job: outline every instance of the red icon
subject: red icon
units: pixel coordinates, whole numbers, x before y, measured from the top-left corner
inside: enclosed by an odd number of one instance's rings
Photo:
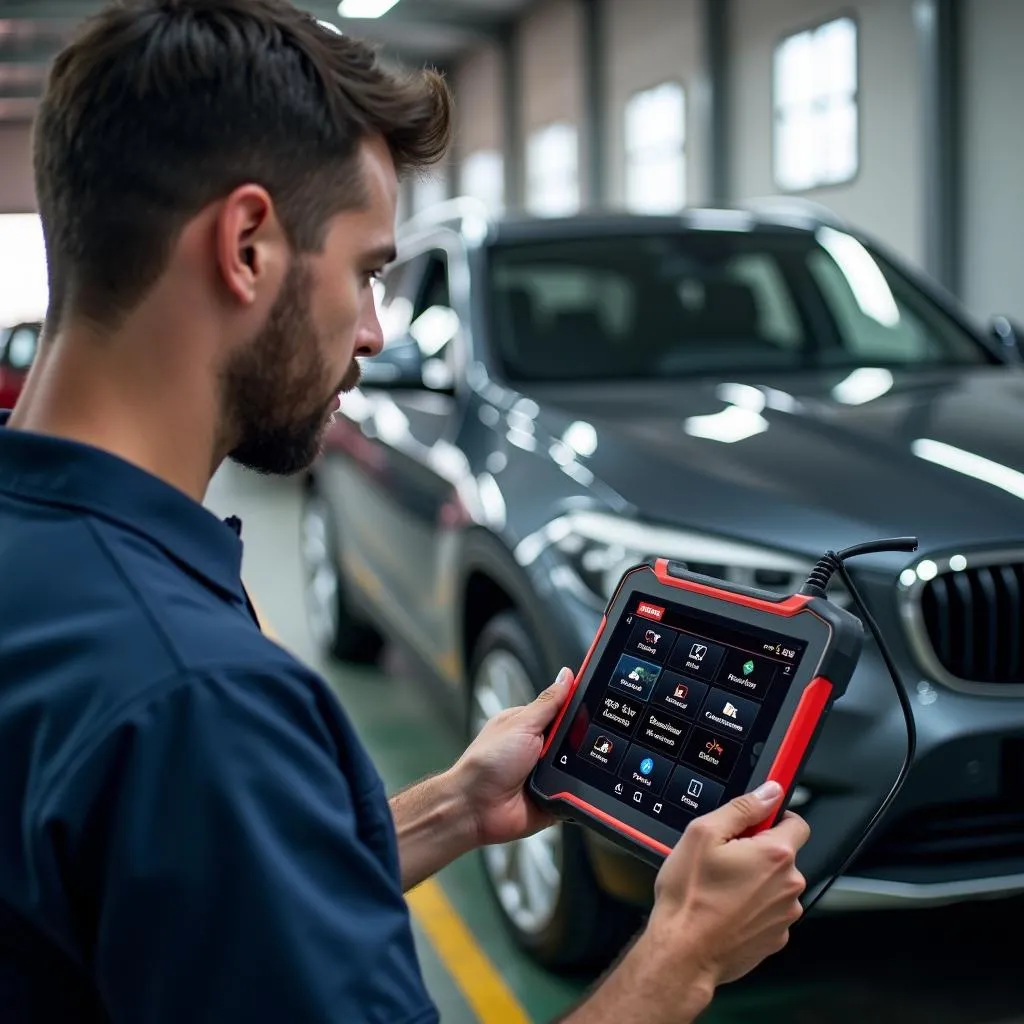
[[[688,695],[688,686],[684,684],[677,684],[674,691],[674,697],[683,701]]]
[[[708,741],[705,747],[706,752],[713,757],[719,757],[724,753],[724,749],[717,740],[712,739]]]

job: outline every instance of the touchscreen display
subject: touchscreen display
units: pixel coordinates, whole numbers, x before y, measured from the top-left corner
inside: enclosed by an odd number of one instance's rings
[[[554,759],[555,766],[681,832],[694,816],[710,810],[746,790],[756,760],[783,704],[807,643],[708,613],[635,594],[617,625]]]

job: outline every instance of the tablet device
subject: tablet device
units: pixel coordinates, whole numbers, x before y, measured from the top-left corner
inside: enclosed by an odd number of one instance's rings
[[[775,812],[753,831],[770,827],[783,812],[833,702],[844,692],[864,645],[861,620],[824,597],[799,594],[787,596],[753,590],[687,571],[684,566],[664,560],[631,569],[622,577],[562,711],[547,736],[543,752],[529,782],[532,797],[557,816],[589,826],[656,866],[669,853],[690,821],[770,779],[780,782],[786,794]]]

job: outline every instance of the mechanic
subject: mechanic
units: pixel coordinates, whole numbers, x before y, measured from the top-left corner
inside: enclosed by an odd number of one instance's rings
[[[427,71],[401,77],[383,68],[369,49],[278,0],[124,0],[95,16],[54,62],[34,131],[35,180],[48,257],[50,299],[44,342],[23,394],[0,433],[0,1016],[6,1024],[34,1021],[431,1023],[439,1018],[421,979],[404,892],[471,848],[524,836],[550,823],[523,793],[545,732],[568,693],[568,671],[532,704],[497,716],[451,769],[388,799],[381,781],[327,684],[262,634],[241,582],[239,523],[215,518],[202,504],[211,476],[226,457],[262,474],[294,474],[314,460],[340,394],[358,383],[358,362],[382,348],[372,284],[394,253],[397,182],[443,157],[450,135],[450,97],[441,78]],[[708,1005],[717,986],[742,975],[785,943],[804,883],[793,861],[809,830],[795,815],[753,839],[734,838],[770,813],[781,795],[774,785],[696,821],[659,872],[650,920],[611,973],[566,1020],[594,1023],[690,1021]]]

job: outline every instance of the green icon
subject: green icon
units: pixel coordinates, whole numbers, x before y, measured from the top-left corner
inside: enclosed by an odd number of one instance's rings
[[[748,676],[754,671],[755,665],[752,660],[748,660],[742,667],[744,675]]]

